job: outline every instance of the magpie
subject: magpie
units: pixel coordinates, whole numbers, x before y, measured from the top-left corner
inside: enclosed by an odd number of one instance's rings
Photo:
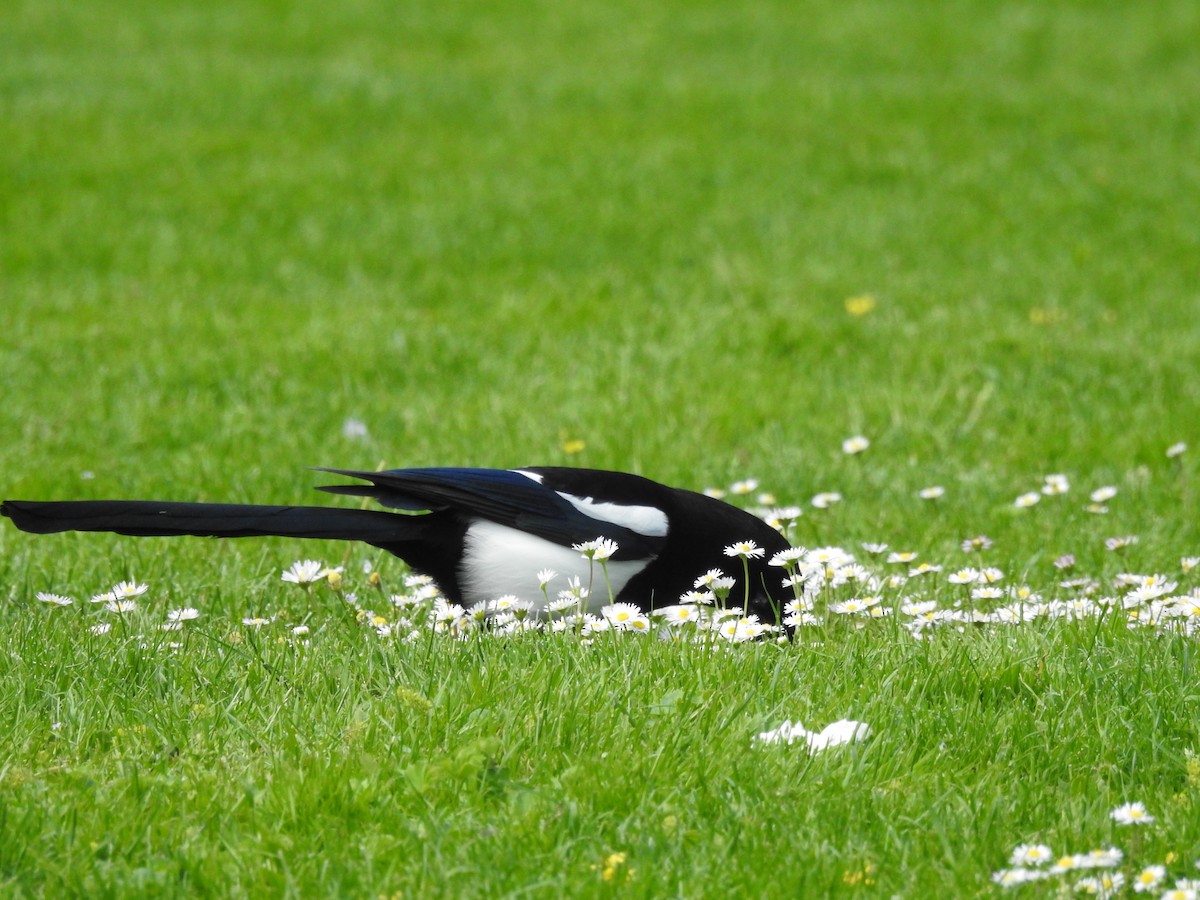
[[[529,467],[509,470],[478,468],[411,468],[375,472],[325,468],[316,470],[367,482],[319,487],[332,494],[366,497],[393,511],[330,507],[112,500],[74,501],[3,501],[0,512],[26,533],[109,532],[137,536],[187,535],[221,537],[274,536],[361,541],[396,555],[416,571],[430,576],[449,600],[468,606],[512,594],[541,610],[546,604],[536,573],[545,567],[592,585],[593,610],[609,600],[600,575],[573,545],[605,537],[619,547],[605,564],[613,598],[648,608],[675,604],[708,570],[717,569],[737,581],[729,595],[731,605],[741,605],[749,574],[749,611],[771,625],[779,621],[782,571],[769,566],[770,556],[790,547],[783,536],[753,514],[703,494],[667,486],[634,474],[567,467]],[[725,547],[752,540],[764,553],[747,561],[728,558]]]

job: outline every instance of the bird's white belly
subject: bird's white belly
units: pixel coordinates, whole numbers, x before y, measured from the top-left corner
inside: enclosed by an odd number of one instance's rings
[[[459,580],[464,602],[468,606],[481,601],[492,601],[504,595],[511,595],[532,603],[538,612],[544,611],[546,600],[539,585],[538,572],[550,568],[559,574],[547,585],[546,594],[553,601],[560,590],[566,590],[570,578],[578,577],[582,585],[591,589],[586,608],[594,613],[609,602],[609,592],[600,563],[592,563],[579,552],[518,530],[485,520],[479,520],[470,525],[466,533],[462,558],[459,565]],[[605,563],[613,597],[617,596],[625,586],[651,560],[609,561]]]

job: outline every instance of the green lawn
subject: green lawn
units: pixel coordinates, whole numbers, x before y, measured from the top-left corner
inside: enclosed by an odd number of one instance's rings
[[[1014,889],[1040,897],[1086,877],[1167,865],[1165,885],[1200,875],[1200,691],[1190,613],[1129,629],[1126,618],[1158,608],[1113,583],[1118,573],[1169,575],[1177,599],[1200,587],[1196,485],[1200,432],[1200,8],[1194,2],[851,2],[458,3],[13,0],[0,9],[0,495],[26,499],[125,497],[308,504],[321,477],[304,467],[567,464],[626,470],[695,490],[753,477],[781,503],[805,507],[791,537],[802,546],[842,546],[874,573],[907,573],[860,545],[880,541],[944,569],[881,588],[881,620],[834,613],[856,586],[825,590],[793,644],[698,644],[603,632],[589,645],[570,635],[380,637],[336,591],[283,585],[279,572],[301,557],[343,566],[360,605],[394,622],[404,567],[362,547],[275,540],[236,542],[24,535],[0,521],[0,887],[7,896],[989,896],[1017,844],[1048,844],[1056,856],[1117,845],[1123,862]],[[1050,603],[1083,595],[1061,581],[1094,578],[1100,614],[908,631],[905,597],[970,606],[950,574],[964,565],[994,566]],[[753,741],[788,718],[816,728],[845,717],[870,724],[868,741],[817,753]],[[136,612],[119,617],[87,601],[127,577],[150,585]],[[1071,489],[1023,509],[1013,501],[1058,472]],[[1154,823],[1120,826],[1108,814],[1126,801],[1144,801]],[[180,632],[161,632],[168,609],[198,608]],[[1107,514],[1088,511],[1089,491],[1112,485]],[[38,602],[39,590],[74,596],[71,608]],[[982,533],[994,546],[971,556],[959,544]],[[846,455],[841,441],[861,433],[871,447]],[[833,490],[843,501],[820,511],[810,498]],[[379,595],[360,569],[365,559],[383,576]]]

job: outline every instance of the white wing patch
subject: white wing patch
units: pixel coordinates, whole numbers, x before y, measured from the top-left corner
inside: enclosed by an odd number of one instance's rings
[[[609,502],[598,502],[591,498],[582,498],[563,492],[556,492],[581,512],[593,518],[616,524],[643,535],[654,537],[665,537],[668,532],[668,520],[666,514],[656,507],[636,505],[622,505]]]
[[[560,573],[548,586],[547,593],[551,599],[567,586],[568,578],[579,577],[585,587],[591,578],[591,593],[587,609],[596,612],[610,600],[599,563],[589,572],[589,562],[578,552],[527,533],[485,520],[476,520],[467,528],[463,555],[459,565],[459,578],[464,602],[468,606],[481,601],[491,601],[509,593],[532,603],[536,611],[543,612],[546,600],[538,585],[537,572],[546,567]],[[614,598],[651,560],[614,561],[608,560],[607,569]]]
[[[561,491],[555,491],[564,499],[573,505],[576,509],[592,518],[618,525],[648,537],[665,537],[668,532],[668,518],[659,508],[640,505],[624,505],[608,502],[598,502],[592,497],[580,497]],[[542,485],[543,477],[539,474],[525,470],[510,470]]]

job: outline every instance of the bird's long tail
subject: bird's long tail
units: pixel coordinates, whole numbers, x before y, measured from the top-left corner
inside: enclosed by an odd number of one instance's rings
[[[320,507],[141,501],[29,501],[7,500],[0,504],[0,514],[9,517],[18,528],[27,532],[44,534],[68,531],[109,532],[137,536],[169,536],[182,535],[226,537],[274,536],[362,541],[377,545],[389,545],[411,539],[418,533],[421,518],[378,511]]]

